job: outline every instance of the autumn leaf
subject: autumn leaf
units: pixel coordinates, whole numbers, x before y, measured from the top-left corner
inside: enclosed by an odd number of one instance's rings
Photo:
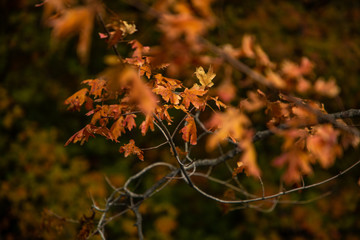
[[[184,141],[189,142],[190,140],[190,144],[195,145],[197,144],[197,131],[195,122],[193,117],[192,117],[188,115],[186,119],[187,124],[179,131],[183,134],[182,137]]]
[[[122,118],[121,116],[119,119],[115,121],[110,129],[111,132],[115,139],[118,139],[119,135],[120,137],[122,133],[125,133],[124,120],[123,116]]]
[[[98,97],[102,96],[102,91],[105,89],[106,81],[101,79],[91,79],[87,80],[84,80],[82,83],[89,85],[90,87],[89,95],[93,95],[95,99],[96,98],[100,98]]]
[[[239,141],[247,136],[248,127],[250,126],[250,121],[246,115],[241,112],[237,109],[233,108],[227,108],[226,113],[215,113],[207,124],[207,126],[213,129],[218,129],[209,137],[207,144],[207,150],[211,150],[220,143],[224,141],[228,138],[232,139],[234,141]]]
[[[283,176],[284,181],[288,184],[297,183],[301,180],[302,176],[303,175],[312,173],[312,169],[311,164],[314,163],[314,158],[312,154],[305,150],[306,144],[306,140],[309,135],[309,131],[305,129],[291,129],[276,133],[284,137],[284,142],[282,146],[283,153],[278,157],[274,159],[273,164],[274,166],[281,167],[287,165],[287,168]]]
[[[134,114],[130,114],[126,115],[126,116],[124,120],[124,126],[126,126],[126,127],[130,132],[134,126],[135,127],[136,127],[136,123],[134,118],[137,116]]]
[[[174,93],[170,85],[167,85],[166,87],[159,85],[151,91],[155,92],[154,93],[161,95],[164,100],[168,102],[170,101],[171,103],[176,105],[179,104],[181,98],[178,94]]]
[[[195,74],[198,79],[199,80],[201,85],[205,87],[210,87],[214,85],[214,83],[212,81],[216,75],[213,71],[212,67],[211,65],[207,73],[205,73],[204,69],[202,67],[198,67],[196,70]]]
[[[202,20],[192,16],[189,14],[180,14],[174,15],[168,14],[164,14],[160,20],[160,28],[170,40],[174,40],[185,34],[185,40],[189,43],[196,44],[196,38],[200,35],[204,33],[206,29],[206,25]]]
[[[154,119],[152,115],[151,114],[147,115],[145,119],[140,126],[141,132],[144,137],[146,133],[146,131],[147,133],[149,126],[151,130],[154,131],[154,122],[153,124]]]
[[[101,39],[102,38],[106,38],[107,40],[108,46],[111,47],[115,45],[120,41],[126,37],[128,35],[130,35],[137,31],[135,24],[130,24],[125,21],[121,20],[115,20],[106,25],[106,29],[107,28],[109,32],[109,36],[106,34],[100,34]]]
[[[86,96],[89,90],[86,88],[84,88],[78,91],[74,94],[68,98],[66,99],[64,103],[67,105],[69,105],[68,108],[68,110],[75,110],[80,111],[81,106],[83,105],[86,100]]]
[[[237,91],[235,85],[233,84],[232,75],[233,70],[232,67],[228,66],[225,66],[225,70],[223,79],[219,86],[217,87],[216,92],[220,99],[226,103],[228,103],[232,101],[236,96],[237,95]]]
[[[321,126],[314,127],[314,131],[313,135],[309,136],[307,139],[307,148],[319,161],[322,167],[325,168],[332,166],[336,158],[342,155],[342,148],[338,143],[337,138],[340,133],[339,131],[334,129],[331,124],[319,125]]]
[[[183,87],[182,86],[181,81],[180,81],[176,79],[164,77],[160,74],[156,74],[155,77],[157,86],[158,85],[170,85],[172,90]]]
[[[274,68],[275,66],[276,65],[272,62],[270,60],[268,56],[264,51],[259,45],[256,45],[254,49],[256,54],[256,58],[260,61],[259,62],[262,66],[266,66],[270,68]]]
[[[321,95],[324,96],[332,98],[337,96],[339,94],[340,90],[341,89],[337,86],[334,78],[332,78],[327,82],[325,82],[325,80],[321,78],[319,78],[315,83],[314,87],[315,91],[316,92]]]
[[[293,149],[289,151],[282,154],[274,160],[273,164],[276,166],[281,167],[285,165],[287,165],[287,169],[284,174],[283,177],[285,183],[288,184],[298,183],[302,180],[302,175],[308,175],[313,173],[311,165],[312,161],[312,157],[310,155],[299,149]]]
[[[98,134],[103,136],[106,137],[106,138],[117,142],[117,141],[113,136],[109,129],[108,129],[105,127],[98,127],[91,124],[88,124],[82,129],[76,133],[71,137],[69,139],[65,144],[65,146],[69,145],[71,142],[75,143],[80,141],[81,146],[82,144],[83,146],[84,142],[88,141],[89,137],[95,137],[94,133],[95,134]]]
[[[261,172],[258,166],[256,158],[256,151],[252,141],[253,134],[251,132],[247,132],[245,137],[239,142],[239,146],[243,151],[242,155],[237,163],[238,169],[235,169],[234,173],[239,172],[243,170],[245,171],[246,175],[256,177],[256,178],[260,177],[261,173]]]
[[[171,125],[172,119],[172,118],[168,112],[168,109],[174,106],[170,105],[164,105],[162,106],[158,106],[156,109],[156,114],[158,115],[161,120],[166,120],[168,123],[168,125]]]
[[[280,89],[284,89],[286,86],[286,82],[281,78],[279,74],[276,73],[269,69],[266,72],[266,78],[270,84],[276,88]]]
[[[240,108],[245,110],[249,112],[254,112],[266,106],[267,101],[265,95],[259,90],[256,92],[252,91],[248,91],[247,94],[248,98],[241,101],[240,104]]]
[[[219,110],[222,108],[220,107],[227,108],[227,105],[222,102],[218,99],[218,96],[214,97],[211,97],[211,99],[215,101],[215,103]]]
[[[128,144],[124,144],[126,145],[120,147],[119,152],[122,153],[124,152],[124,156],[127,157],[132,154],[138,155],[136,156],[142,161],[144,160],[143,153],[136,145],[135,147],[135,143],[133,139],[131,139]]]
[[[89,47],[91,42],[91,35],[93,28],[93,22],[96,10],[91,6],[84,7],[77,7],[66,10],[60,17],[52,21],[53,30],[52,34],[54,40],[58,40],[70,37],[75,34],[79,34],[79,38],[77,48],[77,54],[84,63],[87,60]]]
[[[204,90],[203,88],[196,84],[195,83],[191,89],[185,88],[184,92],[180,94],[183,99],[182,104],[188,109],[191,102],[194,106],[194,107],[198,109],[204,106],[205,104],[205,100],[198,97],[201,96],[202,96],[207,93],[207,90]]]
[[[242,41],[242,47],[241,45],[242,54],[246,57],[250,58],[254,58],[255,56],[255,54],[253,50],[254,48],[254,37],[250,35],[244,35]]]
[[[148,51],[149,53],[150,48],[147,46],[143,46],[140,42],[136,40],[133,40],[129,42],[132,45],[132,49],[134,49],[134,51],[132,55],[133,59],[134,58],[142,59],[143,58],[143,54],[147,53]]]
[[[300,65],[297,64],[293,62],[287,60],[282,63],[281,69],[282,71],[287,77],[292,78],[297,78],[302,76],[303,75],[308,75],[312,72],[314,65],[308,58],[303,57],[301,60],[301,61]]]

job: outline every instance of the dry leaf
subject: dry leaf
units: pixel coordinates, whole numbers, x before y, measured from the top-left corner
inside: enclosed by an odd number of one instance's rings
[[[212,81],[216,75],[213,71],[212,67],[211,65],[207,73],[205,73],[204,69],[201,67],[197,68],[195,74],[198,79],[199,80],[201,85],[205,87],[210,87],[214,85],[214,83]]]

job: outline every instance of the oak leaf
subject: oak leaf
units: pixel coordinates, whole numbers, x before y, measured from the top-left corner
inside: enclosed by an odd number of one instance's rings
[[[190,144],[195,145],[197,144],[197,131],[195,122],[193,117],[189,116],[187,116],[185,120],[186,120],[187,124],[179,131],[183,134],[182,136],[183,140],[187,142],[190,142]]]
[[[136,145],[135,147],[135,143],[133,139],[131,139],[128,144],[124,144],[126,145],[120,147],[119,152],[122,153],[124,152],[124,156],[127,157],[131,154],[133,154],[137,155],[138,158],[142,161],[144,160],[143,153]]]

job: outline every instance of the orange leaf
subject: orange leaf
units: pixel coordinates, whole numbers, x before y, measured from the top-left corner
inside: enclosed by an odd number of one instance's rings
[[[234,141],[238,141],[244,139],[247,135],[248,128],[251,124],[250,121],[245,114],[244,114],[237,109],[233,108],[227,108],[226,112],[222,113],[217,113],[213,115],[213,116],[207,124],[211,128],[217,129],[217,131],[212,134],[208,140],[207,145],[207,150],[212,150],[217,144],[222,142],[228,138],[230,138]]]
[[[125,118],[121,117],[119,119],[115,121],[110,129],[111,132],[115,139],[116,139],[120,136],[121,136],[122,133],[125,133],[124,123],[124,119]]]
[[[273,163],[276,166],[280,166],[280,167],[286,164],[288,165],[287,169],[284,175],[283,176],[285,183],[289,184],[296,183],[300,182],[302,175],[306,174],[310,174],[312,173],[312,169],[310,164],[312,156],[304,152],[299,149],[296,148],[284,153],[280,156],[275,159]]]
[[[152,115],[150,114],[148,115],[147,115],[145,120],[144,120],[140,126],[141,132],[143,136],[145,135],[148,130],[149,126],[151,130],[154,131],[154,126],[153,121],[154,119]]]
[[[106,81],[105,80],[97,79],[90,79],[82,82],[83,83],[89,85],[91,87],[89,93],[90,95],[94,95],[94,98],[97,98],[101,96],[102,94],[102,90],[106,88],[105,87]]]
[[[192,145],[196,145],[197,143],[197,131],[195,122],[193,118],[194,117],[189,116],[188,115],[186,119],[187,125],[183,127],[180,131],[182,133],[183,133],[182,137],[184,141],[189,142],[189,140]]]
[[[241,109],[244,109],[249,112],[254,112],[266,106],[267,100],[266,102],[266,98],[260,90],[257,91],[259,92],[249,91],[247,93],[248,98],[241,101],[240,104]]]
[[[261,173],[261,172],[257,164],[256,155],[256,151],[254,146],[252,142],[252,138],[253,134],[250,133],[252,132],[247,132],[247,135],[243,141],[240,141],[239,145],[243,150],[243,152],[238,162],[238,168],[240,163],[244,163],[242,164],[244,165],[240,164],[240,167],[244,168],[247,175],[255,177],[259,177]]]
[[[254,58],[255,54],[253,50],[254,46],[254,37],[250,35],[244,35],[242,40],[242,44],[241,49],[244,56],[250,58]]]
[[[135,147],[135,143],[133,139],[131,139],[128,144],[124,144],[126,145],[120,147],[119,151],[120,153],[125,152],[124,155],[126,157],[127,157],[131,154],[136,154],[139,159],[143,161],[144,159],[143,155],[143,151],[141,151],[136,145]]]
[[[156,74],[155,77],[157,86],[158,85],[164,85],[168,84],[170,85],[172,90],[183,87],[182,86],[181,81],[175,79],[164,77],[160,74]]]
[[[126,125],[126,127],[130,132],[134,126],[135,128],[136,126],[135,119],[133,119],[137,116],[134,114],[128,114],[130,115],[126,115],[124,122],[124,125]]]
[[[181,93],[182,98],[183,96],[183,102],[182,102],[186,108],[189,108],[191,102],[193,104],[195,108],[199,109],[201,107],[205,106],[205,100],[198,97],[198,96],[202,96],[207,93],[207,90],[204,90],[203,88],[196,84],[195,83],[191,89],[186,88],[183,93]]]
[[[323,168],[327,168],[331,166],[335,162],[336,157],[341,156],[342,152],[342,148],[338,143],[337,138],[339,134],[339,131],[334,129],[329,123],[325,125],[320,125],[315,128],[315,133],[307,138],[307,149],[312,153],[318,158],[320,163]]]
[[[315,82],[315,86],[314,87],[316,92],[321,95],[324,96],[331,97],[329,98],[335,97],[339,94],[340,90],[340,88],[336,85],[335,80],[336,79],[332,78],[327,82],[324,81],[324,79],[320,78]]]
[[[152,90],[155,93],[161,95],[164,100],[168,102],[170,101],[173,104],[179,104],[179,99],[180,101],[181,97],[172,91],[171,87],[169,85],[166,87],[160,85],[158,86]]]
[[[77,52],[82,61],[86,60],[88,56],[88,50],[90,46],[91,39],[91,35],[93,28],[93,22],[95,10],[91,7],[77,7],[64,11],[63,15],[57,19],[53,20],[53,39],[61,39],[69,37],[75,34],[79,34],[79,39],[77,48]]]
[[[86,99],[86,96],[88,92],[88,89],[86,88],[84,88],[78,91],[74,94],[65,100],[65,104],[69,105],[68,110],[76,110],[80,111],[81,106],[83,105]]]
[[[110,130],[105,127],[98,127],[91,124],[88,124],[82,129],[76,133],[71,137],[69,139],[65,144],[65,146],[69,145],[71,142],[75,143],[79,141],[82,146],[84,142],[88,141],[89,137],[95,137],[94,134],[98,134],[104,136],[108,139],[117,141],[113,136],[110,131]]]
[[[216,105],[220,111],[221,107],[226,108],[227,108],[227,105],[222,102],[219,100],[218,101],[218,96],[214,97],[211,97],[211,99],[215,101]]]

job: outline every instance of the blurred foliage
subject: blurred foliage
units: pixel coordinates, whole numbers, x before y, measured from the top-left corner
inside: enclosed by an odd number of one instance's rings
[[[101,206],[110,189],[103,176],[107,176],[115,186],[121,186],[127,177],[147,164],[123,158],[114,144],[101,139],[93,139],[82,147],[75,145],[64,148],[64,143],[75,131],[83,126],[85,119],[79,119],[79,114],[66,112],[63,103],[67,97],[78,89],[81,80],[93,77],[104,68],[103,58],[112,51],[96,37],[101,27],[95,27],[88,65],[82,65],[76,55],[76,40],[69,40],[55,47],[50,44],[50,32],[42,22],[42,9],[34,6],[40,1],[30,0],[1,1],[0,72],[0,152],[0,202],[1,206],[0,229],[1,239],[73,239],[85,225],[79,220],[90,218],[91,197]],[[172,184],[141,206],[140,212],[144,214],[144,234],[149,239],[305,239],[360,239],[360,191],[356,184],[359,176],[354,171],[334,182],[310,191],[286,196],[283,200],[297,199],[304,200],[316,197],[331,189],[332,195],[305,205],[280,204],[270,213],[263,213],[249,208],[228,212],[227,208],[201,196],[184,184]],[[329,111],[359,107],[360,41],[360,1],[309,0],[297,1],[222,1],[214,1],[213,7],[218,22],[208,35],[209,39],[219,45],[229,43],[239,47],[243,34],[253,34],[272,59],[279,62],[285,59],[298,60],[303,56],[308,56],[316,65],[317,75],[334,76],[341,87],[340,98],[329,107]],[[136,38],[146,45],[158,45],[161,40],[161,35],[155,24],[147,15],[120,1],[105,1],[108,6],[125,20],[136,23],[138,30]],[[137,239],[133,213],[128,213],[108,226],[112,239]],[[277,156],[272,147],[258,146],[260,166],[268,166],[269,156]],[[203,179],[197,179],[199,187],[224,195],[224,189]],[[146,161],[151,162],[159,158],[167,159],[169,155],[168,148],[147,153]],[[270,180],[274,172],[263,172],[268,192],[276,192],[276,182]],[[359,155],[355,153],[345,153],[344,162],[337,162],[337,167],[342,169]],[[160,138],[154,133],[141,140],[138,144],[145,147]],[[337,173],[335,168],[326,172],[319,169],[318,174],[312,179],[323,179]],[[140,187],[149,186],[155,179],[150,176],[142,180]],[[252,189],[261,193],[260,185],[242,180]],[[127,55],[127,48],[119,46],[121,54]],[[155,178],[163,175],[162,171],[154,173]],[[221,175],[224,169],[219,168],[216,173]],[[143,1],[150,4],[154,1]]]

